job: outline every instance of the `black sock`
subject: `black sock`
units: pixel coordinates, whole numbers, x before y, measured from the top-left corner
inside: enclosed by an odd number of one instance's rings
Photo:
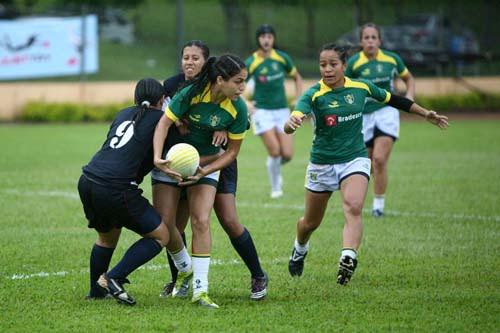
[[[103,291],[97,285],[97,281],[100,276],[108,270],[109,266],[115,248],[108,248],[104,247],[94,244],[90,256],[90,290],[89,297],[100,297],[104,296]]]
[[[171,274],[172,282],[177,282],[178,270],[175,265],[175,264],[168,251],[168,249],[166,249],[168,262]],[[186,237],[184,232],[182,232],[181,235],[184,244],[186,247]]]
[[[251,273],[252,277],[257,278],[263,277],[264,273],[261,267],[257,253],[256,249],[251,236],[247,229],[245,228],[243,233],[239,237],[230,239],[233,246],[247,266]]]
[[[131,273],[139,267],[146,263],[157,255],[161,251],[162,247],[156,240],[149,238],[142,238],[133,244],[126,252],[123,257],[120,261],[108,274],[109,277],[115,279],[124,279]]]

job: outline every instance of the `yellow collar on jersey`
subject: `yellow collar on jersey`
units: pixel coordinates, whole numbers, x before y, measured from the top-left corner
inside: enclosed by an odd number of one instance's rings
[[[392,57],[383,52],[381,49],[379,49],[376,56],[374,60],[381,62],[385,62],[390,63],[394,65],[397,65],[396,60]],[[363,51],[359,51],[359,57],[353,65],[353,70],[354,70],[370,61]]]
[[[274,60],[283,64],[286,65],[286,60],[274,49],[272,49],[269,56],[265,58],[259,55],[258,51],[255,51],[253,54],[254,59],[253,60],[249,67],[248,72],[249,70],[249,75],[253,73],[257,67],[261,64],[268,58]]]
[[[370,94],[371,92],[368,85],[362,82],[354,81],[347,77],[344,77],[345,81],[343,87],[341,88],[357,88],[367,90]],[[313,101],[317,98],[329,92],[334,90],[324,83],[323,79],[322,78],[319,82],[320,88],[317,92],[313,94],[312,98],[312,102]]]

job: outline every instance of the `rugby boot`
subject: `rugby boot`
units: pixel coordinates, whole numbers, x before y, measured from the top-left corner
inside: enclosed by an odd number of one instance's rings
[[[126,283],[130,283],[128,279],[117,279],[109,278],[105,272],[100,277],[97,282],[99,286],[105,289],[110,293],[112,297],[116,299],[118,303],[127,305],[132,306],[136,304],[135,299],[130,296],[126,291],[122,285]]]
[[[292,251],[292,254],[290,258],[288,268],[289,268],[289,272],[291,276],[301,276],[303,272],[304,265],[304,261],[307,254],[307,252],[303,253],[305,254],[300,254],[300,253],[296,251],[295,246]]]
[[[349,256],[345,255],[340,259],[339,264],[339,269],[337,275],[337,283],[343,285],[347,285],[350,280],[352,277],[357,266],[357,259],[352,258]]]

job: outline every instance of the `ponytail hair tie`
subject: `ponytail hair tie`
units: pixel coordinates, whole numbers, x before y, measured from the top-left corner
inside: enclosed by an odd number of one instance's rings
[[[142,102],[141,105],[143,107],[149,108],[150,106],[150,102],[146,100]]]

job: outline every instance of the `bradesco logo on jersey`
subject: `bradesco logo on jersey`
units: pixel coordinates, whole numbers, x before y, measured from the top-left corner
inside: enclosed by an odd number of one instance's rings
[[[325,115],[324,117],[325,125],[328,127],[336,126],[337,124],[337,115],[333,114],[329,115]]]
[[[359,113],[351,114],[347,116],[339,116],[338,119],[339,124],[340,122],[351,121],[361,117],[362,115],[362,113],[360,111]]]
[[[335,126],[339,123],[345,122],[347,121],[351,121],[361,117],[363,113],[359,112],[361,113],[352,114],[347,116],[338,116],[334,114],[324,116],[324,121],[326,126],[329,127]]]
[[[269,73],[268,67],[264,67],[259,73],[258,77],[258,81],[261,83],[266,83],[271,81],[283,79],[284,77],[284,73],[282,72],[274,73]],[[272,67],[275,72],[279,69],[276,63],[275,62],[272,66]]]

